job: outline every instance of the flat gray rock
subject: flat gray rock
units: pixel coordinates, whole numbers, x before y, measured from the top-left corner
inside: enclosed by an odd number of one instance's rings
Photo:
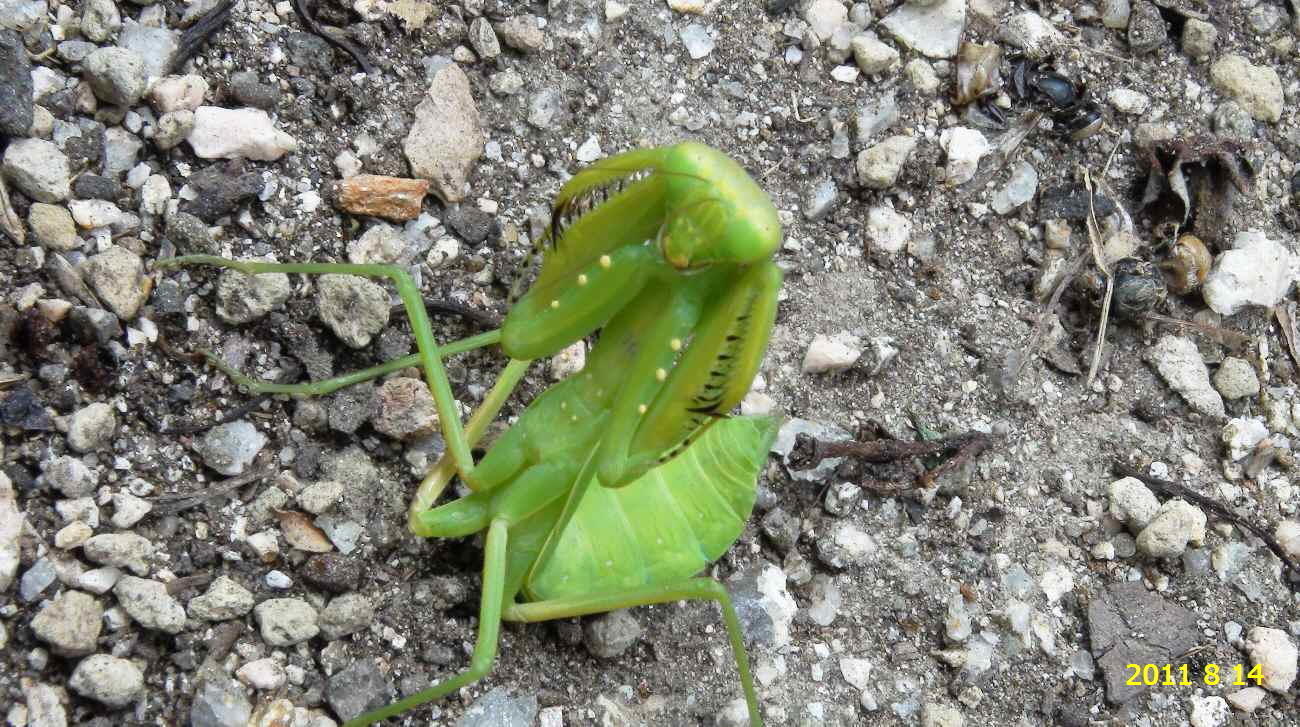
[[[1109,585],[1089,606],[1087,614],[1093,658],[1103,671],[1108,701],[1113,704],[1124,703],[1143,693],[1149,687],[1126,684],[1133,670],[1127,664],[1177,664],[1180,656],[1197,644],[1200,638],[1195,614],[1146,589],[1140,582]]]

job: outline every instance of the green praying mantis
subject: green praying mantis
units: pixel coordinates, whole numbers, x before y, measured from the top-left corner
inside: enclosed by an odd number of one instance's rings
[[[560,188],[547,231],[538,244],[543,260],[534,284],[512,307],[500,329],[444,345],[436,344],[420,292],[405,270],[395,265],[236,261],[212,256],[185,256],[159,262],[160,266],[207,264],[255,273],[351,274],[389,279],[395,286],[413,328],[418,353],[342,377],[306,384],[278,384],[250,379],[208,353],[208,361],[254,392],[317,395],[414,365],[421,366],[440,417],[447,452],[420,485],[409,510],[409,527],[419,537],[458,537],[486,531],[478,631],[468,669],[409,697],[345,722],[347,727],[366,726],[455,692],[487,675],[496,657],[501,621],[536,622],[687,599],[710,600],[720,605],[752,725],[763,724],[739,622],[726,589],[715,579],[696,576],[735,543],[754,505],[756,482],[780,423],[775,416],[727,416],[747,392],[760,366],[774,322],[782,273],[771,260],[782,238],[776,211],[767,195],[733,159],[703,144],[687,142],[668,147],[634,150],[602,160],[580,171]],[[541,393],[476,464],[470,452],[534,359],[550,356],[600,330],[583,369]],[[512,359],[464,427],[459,419],[442,360],[449,355],[496,343]],[[472,492],[438,508],[433,505],[454,475]]]

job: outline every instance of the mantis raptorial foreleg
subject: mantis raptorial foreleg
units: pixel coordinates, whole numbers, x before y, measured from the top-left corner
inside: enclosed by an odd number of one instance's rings
[[[467,482],[473,482],[473,460],[455,404],[438,346],[433,335],[431,323],[418,288],[408,273],[401,266],[382,264],[315,263],[279,263],[234,260],[208,255],[193,255],[168,259],[156,263],[160,267],[187,265],[208,265],[233,269],[251,275],[270,273],[322,274],[344,274],[388,279],[393,283],[406,310],[416,342],[418,360],[424,371],[426,382],[434,399],[448,449],[462,478]],[[394,362],[366,370],[362,379],[349,379],[350,383],[387,372]],[[291,390],[281,393],[295,393]]]

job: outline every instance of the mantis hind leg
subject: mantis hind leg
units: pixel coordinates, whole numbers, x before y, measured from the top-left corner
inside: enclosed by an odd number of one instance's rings
[[[623,608],[684,600],[709,600],[717,602],[721,609],[749,713],[751,727],[762,727],[763,723],[739,620],[729,595],[724,586],[713,578],[695,578],[675,583],[631,589],[624,591],[510,605],[506,607],[502,618],[507,621],[536,622],[606,612]]]
[[[393,283],[406,310],[418,351],[418,359],[421,364],[440,419],[448,450],[463,478],[471,480],[474,465],[469,446],[466,440],[439,349],[434,339],[430,319],[417,286],[408,273],[399,265],[332,263],[278,263],[234,260],[211,255],[191,255],[160,261],[155,265],[161,268],[185,265],[209,265],[232,269],[251,275],[269,273],[340,274],[385,278]],[[371,372],[384,368],[381,366],[367,371]]]
[[[492,520],[489,526],[484,553],[483,580],[478,630],[470,666],[467,670],[417,693],[382,708],[365,713],[344,723],[344,727],[363,727],[399,714],[450,694],[483,678],[490,672],[497,653],[503,600],[508,540],[507,522],[502,519]]]

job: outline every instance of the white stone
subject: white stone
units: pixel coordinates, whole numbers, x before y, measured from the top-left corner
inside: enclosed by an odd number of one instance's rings
[[[194,111],[194,126],[187,139],[197,156],[207,159],[226,158],[243,158],[267,161],[277,160],[287,152],[295,151],[297,147],[296,141],[286,133],[276,128],[265,111],[251,108],[227,109],[210,106],[201,106]]]
[[[962,32],[966,24],[966,0],[936,0],[928,3],[916,2],[903,3],[879,23],[905,45],[931,58],[951,58],[957,55]]]
[[[159,114],[182,110],[194,111],[201,106],[209,87],[205,79],[197,75],[175,75],[165,77],[156,82],[149,92],[150,103]]]
[[[1126,114],[1139,115],[1146,113],[1150,104],[1150,100],[1148,96],[1140,92],[1126,88],[1117,88],[1111,90],[1107,95],[1107,100],[1118,112]]]
[[[1191,727],[1220,727],[1226,723],[1230,715],[1228,704],[1222,697],[1214,696],[1194,696],[1191,699],[1192,706],[1190,718]]]
[[[940,136],[940,143],[947,155],[947,183],[951,186],[959,185],[971,180],[977,171],[980,159],[990,151],[990,146],[982,133],[974,129],[963,127],[953,127],[943,131]]]
[[[839,664],[842,676],[852,686],[860,690],[866,690],[870,685],[870,675],[873,667],[869,660],[857,658],[841,657]]]
[[[1285,553],[1293,559],[1300,561],[1300,522],[1293,520],[1284,520],[1279,522],[1273,535]]]
[[[286,673],[282,665],[273,658],[268,657],[249,662],[236,670],[236,677],[247,685],[260,690],[270,690],[277,689],[284,685],[286,680]]]
[[[843,371],[852,366],[862,356],[862,344],[859,338],[847,332],[843,332],[832,335],[817,334],[806,351],[801,370],[806,374]]]
[[[1207,305],[1220,315],[1231,315],[1247,305],[1270,307],[1283,299],[1288,293],[1296,276],[1294,257],[1284,245],[1269,239],[1260,230],[1248,230],[1235,235],[1231,249],[1219,255],[1203,287],[1203,296]]]
[[[1126,524],[1132,532],[1138,533],[1147,526],[1159,511],[1160,504],[1157,498],[1146,485],[1136,478],[1128,477],[1112,482],[1109,487],[1108,495],[1110,511],[1115,518]]]
[[[871,208],[868,212],[868,218],[866,230],[867,241],[870,249],[890,253],[897,253],[905,248],[912,232],[912,224],[908,218],[897,212],[890,206],[883,204]]]
[[[1225,425],[1221,432],[1221,439],[1228,449],[1228,456],[1233,461],[1239,461],[1252,453],[1256,445],[1269,436],[1269,431],[1262,418],[1234,418]]]
[[[1226,700],[1233,708],[1246,713],[1253,713],[1263,702],[1267,694],[1266,690],[1257,686],[1250,686],[1226,695]]]
[[[1261,666],[1263,687],[1276,693],[1285,695],[1296,678],[1298,654],[1296,646],[1283,630],[1267,627],[1254,627],[1248,632],[1245,645],[1252,663]]]
[[[1201,510],[1183,500],[1177,499],[1165,502],[1151,522],[1136,538],[1136,544],[1139,551],[1152,558],[1172,558],[1181,556],[1188,545],[1198,546],[1204,542],[1207,518]]]

